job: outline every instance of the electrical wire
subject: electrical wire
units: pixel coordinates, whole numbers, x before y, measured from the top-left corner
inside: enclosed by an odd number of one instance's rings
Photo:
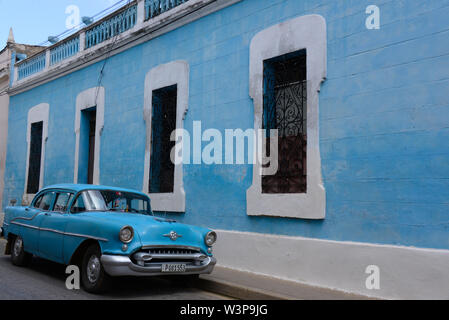
[[[126,1],[128,1],[127,5],[129,4],[129,0],[119,0],[119,1],[115,3],[109,7],[103,10],[91,17],[94,21],[94,22],[99,20],[113,12],[122,7],[121,4]],[[63,37],[66,38],[74,34],[79,31],[84,24],[85,23],[83,23],[78,24],[78,25],[66,30],[63,32],[55,36],[57,38]],[[52,44],[47,40],[37,45],[42,46],[46,46]]]
[[[121,34],[117,33],[116,33],[114,37],[113,41],[110,48],[107,53],[107,56],[105,57],[103,65],[100,71],[99,77],[96,90],[95,103],[96,105],[100,89],[101,84],[104,76],[104,71],[107,63],[110,57],[117,40],[119,35]],[[127,0],[127,4],[126,5],[127,9],[129,8],[132,0]]]

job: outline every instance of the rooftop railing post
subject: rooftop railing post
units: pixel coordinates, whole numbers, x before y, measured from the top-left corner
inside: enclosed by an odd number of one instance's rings
[[[137,0],[137,17],[136,26],[138,26],[142,24],[145,20],[145,0]]]
[[[46,53],[45,60],[45,66],[44,70],[47,70],[50,66],[51,54],[50,49],[46,49],[45,55]]]
[[[85,39],[86,35],[85,31],[84,31],[79,34],[79,52],[81,52],[85,50]]]
[[[18,69],[19,69],[16,64],[14,67],[14,74],[13,85],[15,85],[17,83],[18,79]]]

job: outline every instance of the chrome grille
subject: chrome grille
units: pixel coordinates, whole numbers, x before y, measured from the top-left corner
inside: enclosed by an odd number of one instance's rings
[[[202,253],[200,249],[193,248],[189,247],[145,247],[138,252],[134,254],[132,258],[133,262],[141,266],[148,266],[156,264],[167,263],[184,263],[188,265],[200,265],[207,260],[207,255]]]
[[[150,254],[163,255],[186,255],[200,253],[200,250],[187,249],[175,248],[156,248],[152,249],[145,250]]]

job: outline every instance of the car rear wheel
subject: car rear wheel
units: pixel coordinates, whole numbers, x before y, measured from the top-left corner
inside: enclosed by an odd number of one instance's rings
[[[109,288],[110,277],[105,272],[101,262],[101,253],[100,249],[97,245],[93,245],[88,248],[84,254],[82,263],[81,278],[82,283],[83,287],[87,292],[96,294],[104,292]]]
[[[17,266],[25,266],[29,264],[31,260],[32,256],[32,255],[26,252],[25,253],[23,239],[19,236],[17,236],[13,241],[12,245],[11,256],[12,263]]]

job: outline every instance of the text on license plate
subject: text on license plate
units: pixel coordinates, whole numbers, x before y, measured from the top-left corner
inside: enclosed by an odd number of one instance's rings
[[[162,272],[167,273],[182,273],[186,272],[186,265],[184,264],[163,264],[162,267]]]

